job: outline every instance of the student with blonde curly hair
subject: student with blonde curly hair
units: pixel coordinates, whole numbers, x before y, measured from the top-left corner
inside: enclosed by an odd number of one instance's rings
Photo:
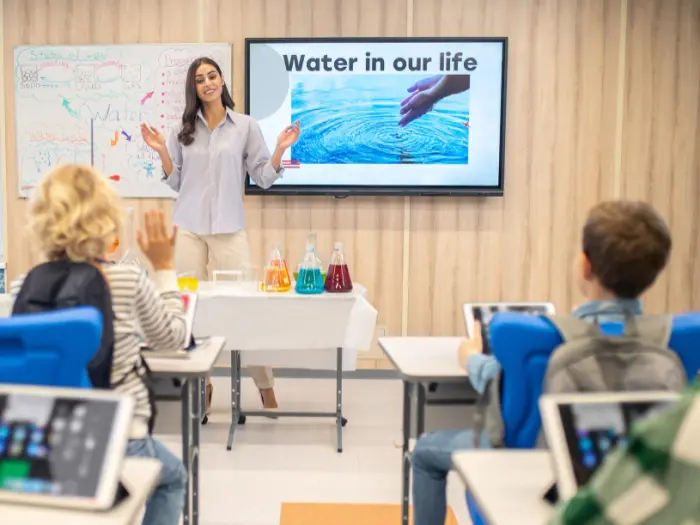
[[[135,397],[136,405],[127,451],[127,456],[150,457],[160,460],[162,468],[159,484],[147,505],[143,523],[149,525],[177,525],[182,511],[187,483],[187,474],[182,462],[163,445],[150,436],[148,422],[152,414],[147,387],[141,379],[145,372],[140,355],[140,328],[149,346],[155,351],[182,347],[185,336],[184,310],[174,269],[174,231],[169,231],[162,210],[152,210],[145,214],[145,231],[138,231],[137,239],[142,252],[152,264],[154,270],[152,282],[142,269],[135,266],[108,263],[103,259],[122,225],[122,214],[118,198],[103,176],[90,167],[81,165],[62,165],[45,176],[36,189],[30,208],[29,229],[33,242],[46,260],[93,264],[100,270],[110,290],[114,320],[114,345],[110,384],[116,390]],[[12,285],[13,296],[18,293],[25,279],[21,278]]]

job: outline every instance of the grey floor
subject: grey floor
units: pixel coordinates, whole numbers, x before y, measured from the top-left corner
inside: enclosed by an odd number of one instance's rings
[[[344,431],[344,452],[338,455],[335,444],[335,423],[330,419],[283,419],[249,418],[245,427],[239,427],[232,452],[226,451],[225,444],[230,420],[229,383],[226,378],[214,377],[214,404],[209,424],[202,427],[200,525],[279,525],[281,503],[286,502],[371,503],[400,503],[400,481],[402,425],[402,383],[397,380],[352,379],[344,381],[344,413],[349,422]],[[335,394],[333,379],[277,379],[276,390],[281,409],[314,410],[333,410]],[[161,401],[155,435],[179,455],[180,451],[179,424],[179,404]],[[430,407],[426,414],[426,428],[457,428],[469,426],[469,409],[452,407]],[[464,501],[464,487],[455,475],[451,473],[448,485],[448,501],[461,525],[470,524]],[[243,381],[243,407],[260,408],[260,400],[251,379]]]

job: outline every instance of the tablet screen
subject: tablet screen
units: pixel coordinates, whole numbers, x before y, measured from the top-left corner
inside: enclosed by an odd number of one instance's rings
[[[481,323],[481,332],[483,343],[483,353],[487,355],[491,353],[487,335],[489,325],[495,315],[504,312],[520,313],[534,315],[546,315],[552,313],[553,309],[550,304],[516,304],[500,303],[502,304],[480,305],[472,305],[471,309],[473,320]],[[468,336],[473,338],[469,328],[468,329]]]
[[[638,420],[649,416],[672,405],[674,401],[663,401],[647,402],[634,401],[636,402],[587,403],[565,404],[559,405],[559,409],[567,445],[571,459],[576,482],[580,486],[587,482],[612,448],[626,443],[629,430],[632,424]]]
[[[119,406],[118,400],[59,398],[42,395],[14,394],[0,394],[0,490],[5,491],[86,498],[96,497],[107,449]]]

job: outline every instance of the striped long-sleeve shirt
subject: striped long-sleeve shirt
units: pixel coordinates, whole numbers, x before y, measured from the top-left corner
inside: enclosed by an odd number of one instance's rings
[[[185,319],[184,308],[174,271],[155,271],[152,282],[141,268],[129,265],[103,264],[102,269],[111,291],[114,314],[114,349],[111,382],[115,384],[125,379],[115,390],[134,396],[136,402],[135,416],[130,435],[133,440],[146,437],[148,433],[148,420],[151,414],[147,389],[136,373],[136,368],[143,375],[140,353],[141,333],[145,339],[146,344],[154,351],[169,351],[184,347],[185,329]],[[11,292],[14,298],[23,284],[23,277],[12,283]]]

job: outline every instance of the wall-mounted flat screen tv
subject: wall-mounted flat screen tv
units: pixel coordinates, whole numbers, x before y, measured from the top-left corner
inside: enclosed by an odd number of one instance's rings
[[[248,177],[246,181],[246,194],[309,195],[454,195],[499,196],[503,194],[507,53],[507,38],[325,38],[321,39],[246,39],[246,72],[245,111],[257,120],[270,151],[274,150],[279,133],[286,125],[299,120],[301,137],[283,156],[284,175],[269,190],[264,190]]]

